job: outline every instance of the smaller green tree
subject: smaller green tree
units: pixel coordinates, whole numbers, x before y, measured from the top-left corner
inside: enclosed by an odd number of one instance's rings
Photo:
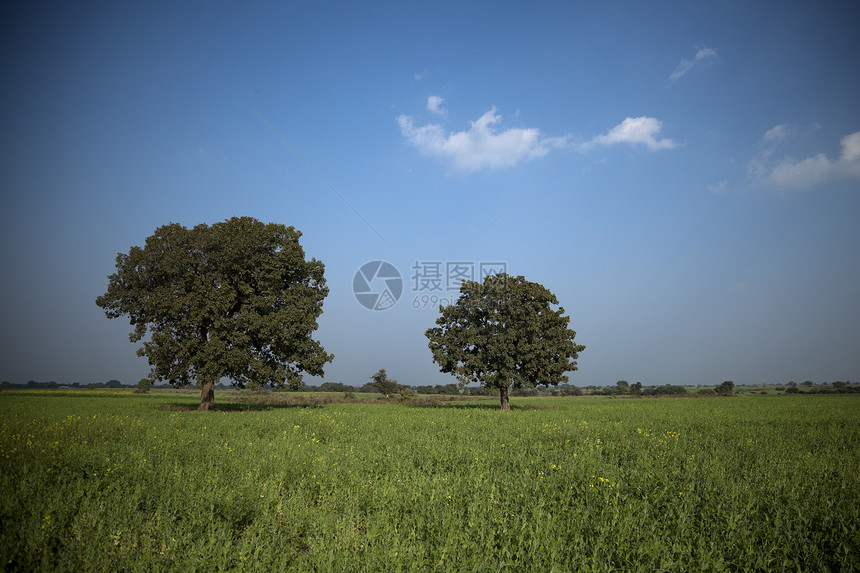
[[[556,296],[540,284],[528,281],[522,276],[514,277],[502,273],[485,277],[483,283],[468,280],[462,283],[458,300],[453,304],[440,308],[440,316],[436,321],[437,326],[426,331],[433,358],[443,372],[454,374],[461,386],[476,382],[486,389],[499,390],[502,411],[510,410],[509,389],[530,389],[540,385],[557,385],[569,381],[565,372],[578,370],[576,360],[585,347],[574,343],[576,332],[568,328],[569,317],[564,315],[564,308],[552,308],[559,303]]]
[[[136,388],[135,393],[148,393],[152,385],[152,381],[148,378],[141,378],[137,384]]]
[[[383,395],[387,399],[393,394],[397,392],[398,386],[397,380],[388,378],[386,371],[384,368],[371,376],[371,383],[375,390]]]

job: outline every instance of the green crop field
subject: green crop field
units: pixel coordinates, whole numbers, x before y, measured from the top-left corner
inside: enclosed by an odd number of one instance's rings
[[[511,413],[499,413],[496,400],[420,405],[373,402],[316,404],[227,403],[227,392],[216,397],[221,411],[196,413],[197,396],[187,394],[51,393],[1,392],[0,405],[0,570],[59,571],[257,570],[262,571],[530,571],[857,570],[860,557],[860,395],[650,399],[575,398],[513,399]]]

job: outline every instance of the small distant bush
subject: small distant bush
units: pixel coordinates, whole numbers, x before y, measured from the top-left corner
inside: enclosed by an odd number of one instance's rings
[[[733,381],[725,381],[715,388],[715,393],[722,395],[734,395],[734,386],[735,386]]]
[[[343,398],[346,400],[351,400],[355,399],[355,395],[353,392],[349,391],[345,392],[344,391]]]
[[[688,393],[684,386],[665,384],[667,385],[653,386],[642,389],[642,395],[649,396],[658,396],[681,395]]]
[[[700,388],[697,392],[698,395],[707,396],[714,396],[716,395],[716,391],[712,388]]]
[[[405,402],[410,402],[414,400],[416,396],[416,392],[413,390],[408,388],[401,391],[398,395],[398,401],[402,403]]]
[[[147,378],[140,379],[134,392],[137,393],[148,393],[152,385],[152,381]]]

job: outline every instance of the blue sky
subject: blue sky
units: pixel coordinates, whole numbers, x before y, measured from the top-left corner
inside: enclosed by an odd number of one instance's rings
[[[423,333],[438,316],[432,300],[452,298],[452,291],[415,291],[413,265],[504,263],[508,272],[543,284],[557,295],[585,349],[572,383],[606,385],[624,379],[650,385],[860,380],[860,83],[856,7],[850,2],[533,2],[528,4],[412,3],[185,3],[49,2],[3,5],[0,35],[2,53],[0,262],[0,380],[82,382],[118,379],[131,384],[149,372],[127,337],[128,322],[106,319],[93,300],[104,291],[116,257],[170,221],[190,226],[246,215],[299,228],[306,254],[325,262],[329,291],[317,336],[335,357],[323,379],[361,385],[382,366],[403,384],[442,384],[455,381],[434,366]],[[387,260],[402,273],[404,290],[396,305],[380,312],[364,309],[353,296],[353,279],[360,266],[372,260]]]

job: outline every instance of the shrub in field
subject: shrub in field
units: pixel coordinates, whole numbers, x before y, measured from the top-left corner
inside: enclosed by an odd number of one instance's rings
[[[403,389],[398,395],[398,401],[402,403],[405,402],[410,402],[414,400],[416,396],[415,390],[409,389]]]
[[[141,378],[137,384],[135,391],[135,393],[148,393],[152,385],[152,381],[147,378]]]
[[[734,394],[734,386],[735,386],[733,381],[725,381],[715,388],[715,393],[722,395],[730,395]]]

